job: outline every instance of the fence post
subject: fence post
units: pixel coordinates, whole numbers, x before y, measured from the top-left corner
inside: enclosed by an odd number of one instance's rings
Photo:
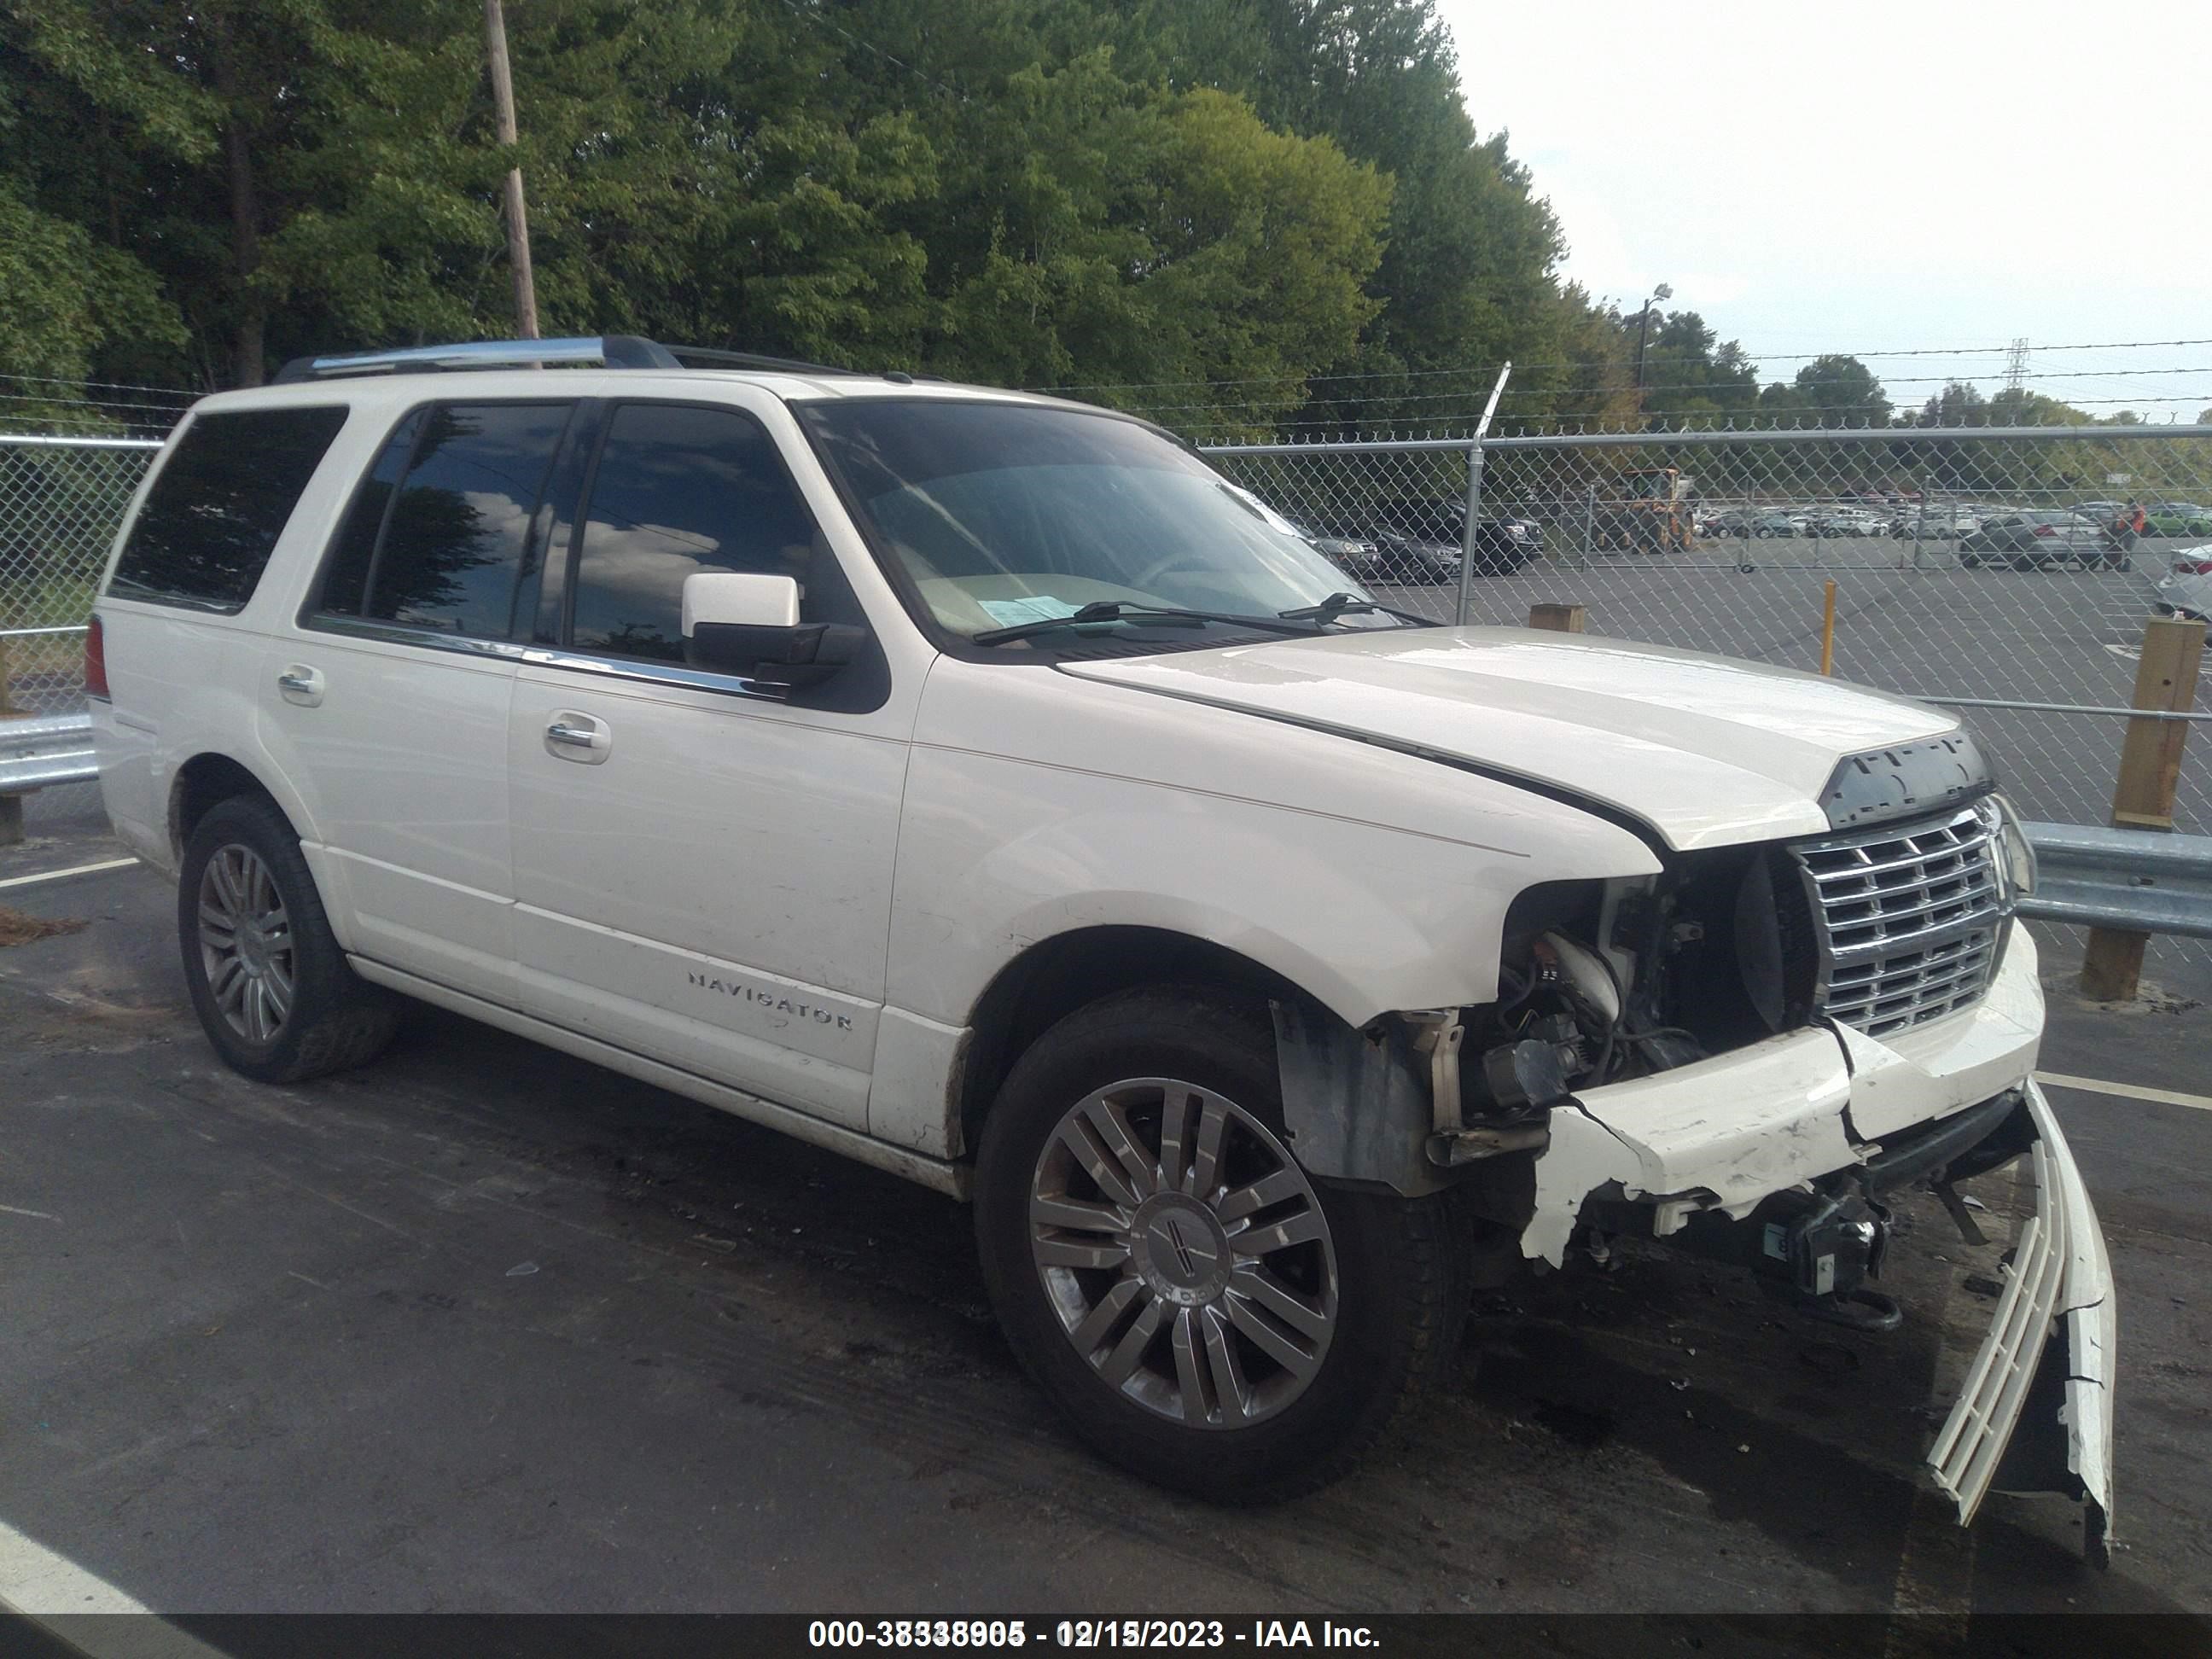
[[[1587,569],[1595,550],[1594,545],[1596,485],[1593,483],[1587,487],[1582,542],[1582,568]]]
[[[1462,533],[1462,560],[1454,617],[1455,625],[1464,627],[1470,622],[1472,582],[1480,540],[1480,523],[1484,459],[1482,441],[1480,435],[1472,441],[1468,449],[1465,514]]]
[[[2113,798],[2112,822],[2115,828],[2171,832],[2179,767],[2189,722],[2179,720],[2130,720],[2128,723]],[[2153,617],[2146,623],[2131,707],[2143,710],[2180,713],[2192,709],[2207,625],[2175,617]],[[2080,979],[2081,994],[2095,1000],[2131,1000],[2137,994],[2147,934],[2094,927],[2089,931]]]
[[[20,844],[24,839],[22,797],[13,794],[0,794],[0,848]],[[0,635],[0,721],[19,717],[23,713],[15,708],[11,697],[11,672],[8,659],[8,641]]]
[[[1540,603],[1531,605],[1528,625],[1530,629],[1576,633],[1583,633],[1585,628],[1585,608],[1582,604]]]

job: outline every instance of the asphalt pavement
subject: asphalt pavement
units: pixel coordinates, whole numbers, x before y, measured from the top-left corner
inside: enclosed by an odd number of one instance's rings
[[[422,1009],[376,1066],[296,1089],[250,1085],[217,1065],[185,1004],[167,884],[138,866],[0,889],[0,905],[76,929],[0,949],[0,1579],[33,1557],[162,1610],[987,1612],[1044,1606],[1107,1613],[1455,1610],[2203,1612],[2212,1607],[2212,1109],[2066,1088],[2053,1094],[2102,1214],[2121,1289],[2118,1556],[2108,1574],[2081,1563],[2079,1514],[2063,1500],[1995,1498],[1964,1534],[1916,1467],[1982,1329],[2019,1194],[2005,1172],[1976,1184],[1996,1242],[1970,1249],[1932,1203],[1911,1206],[1885,1285],[1909,1310],[1900,1332],[1869,1336],[1811,1322],[1731,1272],[1655,1253],[1525,1281],[1478,1304],[1451,1387],[1403,1421],[1367,1468],[1323,1494],[1269,1510],[1224,1510],[1164,1494],[1101,1467],[1072,1443],[1018,1372],[988,1314],[960,1206],[729,1117],[453,1017]],[[2212,1049],[2211,984],[2178,981],[2127,1012],[2080,1004],[2053,962],[2050,1072],[2201,1097]],[[0,854],[0,879],[118,857],[113,843],[82,835]]]

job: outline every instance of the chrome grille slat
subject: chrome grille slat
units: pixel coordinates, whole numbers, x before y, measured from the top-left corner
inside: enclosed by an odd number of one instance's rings
[[[1812,870],[1815,880],[1824,883],[1853,878],[1869,877],[1914,867],[1935,858],[1971,854],[1985,847],[1990,838],[1984,833],[1968,840],[1945,843],[1905,857],[1881,863],[1866,862],[1840,864],[1830,868]]]
[[[1792,845],[1813,914],[1820,962],[1815,1009],[1869,1036],[1881,1036],[1959,1012],[1984,996],[1997,963],[2008,908],[1995,860],[1994,830],[1982,807],[1972,806],[1925,819]]]

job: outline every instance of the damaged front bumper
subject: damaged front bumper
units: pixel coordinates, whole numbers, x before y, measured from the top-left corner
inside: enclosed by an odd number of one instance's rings
[[[2084,1503],[2085,1547],[2096,1565],[2108,1565],[2114,1497],[2112,1465],[2117,1328],[2116,1297],[2107,1250],[2086,1188],[2046,1098],[2031,1079],[2024,1091],[2037,1139],[2030,1150],[2035,1204],[2013,1251],[1995,1320],[1967,1375],[1966,1384],[1928,1459],[1937,1482],[1957,1502],[1960,1523],[1969,1523],[1989,1492],[2058,1492]]]
[[[2113,1500],[2112,1459],[2116,1313],[2109,1261],[2094,1209],[2047,1102],[2030,1078],[2042,1024],[2032,945],[2021,938],[1986,1002],[1968,1015],[1881,1042],[1843,1028],[1801,1030],[1707,1061],[1581,1093],[1549,1113],[1549,1143],[1535,1159],[1534,1211],[1520,1239],[1522,1254],[1560,1265],[1579,1225],[1605,1226],[1626,1204],[1648,1218],[1651,1236],[1692,1243],[1723,1219],[1771,1218],[1781,1195],[1880,1191],[1944,1176],[1946,1160],[1986,1170],[2026,1149],[2035,1205],[2014,1245],[1994,1322],[1929,1459],[1938,1484],[1957,1502],[1961,1524],[1971,1522],[1988,1492],[2057,1492],[2081,1500],[2091,1559],[2107,1559]],[[2009,1125],[1994,1155],[1975,1161],[1962,1141],[2002,1120]]]

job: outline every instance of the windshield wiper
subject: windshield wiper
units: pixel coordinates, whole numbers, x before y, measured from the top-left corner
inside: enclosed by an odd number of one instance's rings
[[[1311,631],[1300,618],[1257,616],[1152,605],[1138,602],[1104,600],[1085,605],[1065,617],[1037,619],[980,632],[970,636],[971,644],[988,647],[1087,623],[1156,619],[1177,625],[1196,626],[1214,623],[1255,629],[1279,634],[1304,634]]]
[[[1424,627],[1443,626],[1436,619],[1398,610],[1370,599],[1361,599],[1347,592],[1338,592],[1315,605],[1288,610],[1276,613],[1280,619],[1291,621],[1311,620],[1319,627],[1326,627],[1344,615],[1368,613],[1386,615],[1409,624]]]

